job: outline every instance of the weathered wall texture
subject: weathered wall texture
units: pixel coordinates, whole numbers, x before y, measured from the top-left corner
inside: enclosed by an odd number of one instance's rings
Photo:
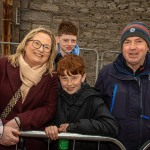
[[[21,40],[28,31],[34,28],[41,26],[45,27],[52,30],[57,35],[57,31],[58,25],[63,19],[70,20],[76,24],[79,28],[79,32],[78,43],[79,47],[82,48],[94,49],[98,51],[99,60],[98,64],[98,68],[96,68],[96,53],[92,53],[87,51],[82,51],[81,54],[85,59],[87,67],[87,79],[90,84],[93,85],[95,81],[96,76],[96,72],[95,70],[101,67],[105,64],[112,61],[116,55],[117,54],[108,53],[104,55],[106,58],[102,57],[105,51],[120,51],[119,42],[120,35],[122,30],[127,23],[134,21],[141,21],[145,23],[150,27],[150,0],[89,0],[20,0],[21,12],[21,17],[19,29],[20,31],[19,40]],[[14,41],[18,38],[13,37],[13,42],[20,42],[18,41]]]
[[[80,47],[97,49],[99,53],[108,50],[119,50],[119,46],[118,41],[121,31],[126,24],[132,21],[143,21],[150,26],[150,1],[148,0],[89,0],[21,0],[21,27],[20,25],[21,33],[21,38],[31,29],[39,26],[43,26],[49,28],[55,33],[57,33],[57,28],[59,23],[64,19],[70,20],[74,22],[79,28],[79,34],[78,43]]]

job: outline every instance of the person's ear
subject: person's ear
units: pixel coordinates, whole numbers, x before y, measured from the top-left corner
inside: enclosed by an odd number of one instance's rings
[[[85,73],[82,77],[82,82],[84,82],[86,78],[86,74]]]
[[[59,36],[55,36],[56,42],[59,43]]]

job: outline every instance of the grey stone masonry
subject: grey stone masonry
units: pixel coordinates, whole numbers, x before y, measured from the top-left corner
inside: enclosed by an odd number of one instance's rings
[[[20,1],[20,16],[19,37],[17,33],[13,35],[14,39],[19,41],[12,41],[17,42],[21,41],[25,34],[30,30],[37,27],[41,26],[45,27],[49,29],[57,35],[58,24],[63,20],[69,20],[75,23],[79,29],[78,44],[80,48],[93,49],[97,50],[99,58],[103,55],[104,52],[116,51],[120,51],[119,41],[122,30],[126,24],[135,21],[140,21],[146,23],[150,29],[150,0],[14,0],[16,1]],[[90,52],[86,51],[82,51],[81,55],[84,57],[87,65],[87,81],[93,86],[96,77],[96,73],[92,69],[96,67],[96,56]],[[105,55],[105,60],[104,58],[100,59],[99,64],[98,68],[102,69],[101,68],[102,64],[106,64],[112,62],[117,55],[109,54]],[[17,30],[13,29],[14,33]]]
[[[52,30],[56,35],[57,33],[58,24],[63,20],[68,20],[72,21],[79,27],[79,31],[78,42],[79,46],[85,48],[93,48],[97,50],[100,55],[103,51],[116,50],[120,50],[119,43],[118,41],[120,36],[121,31],[126,24],[133,21],[141,21],[145,22],[150,27],[150,1],[148,0],[89,0],[20,0],[21,10],[21,15],[20,34],[21,34],[20,38],[23,38],[24,34],[31,29],[39,26],[43,26],[48,28]]]

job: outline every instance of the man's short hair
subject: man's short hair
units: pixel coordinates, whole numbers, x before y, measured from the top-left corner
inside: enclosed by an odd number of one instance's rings
[[[58,36],[62,36],[60,35],[64,34],[77,36],[78,34],[78,28],[70,21],[62,21],[59,26],[58,29]]]

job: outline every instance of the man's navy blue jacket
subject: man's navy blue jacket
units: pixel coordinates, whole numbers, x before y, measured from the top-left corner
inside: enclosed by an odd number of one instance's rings
[[[119,55],[115,62],[104,67],[100,72],[96,83],[95,86],[97,89],[101,90],[102,97],[106,103],[110,111],[115,117],[118,121],[120,130],[117,138],[122,142],[127,149],[128,150],[137,150],[141,147],[143,143],[150,139],[150,54],[148,53],[146,57],[146,59],[144,65],[138,73],[133,73],[127,69],[127,67],[124,62],[125,62],[123,57],[122,54]],[[115,148],[111,149],[115,150]]]

